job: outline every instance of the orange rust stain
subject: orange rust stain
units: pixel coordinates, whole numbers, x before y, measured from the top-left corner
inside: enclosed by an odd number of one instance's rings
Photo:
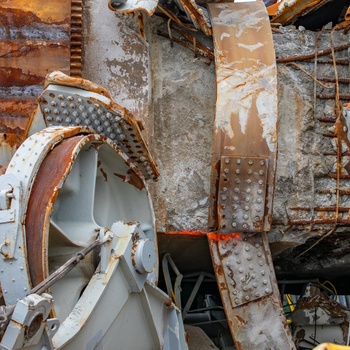
[[[101,168],[99,168],[99,169],[103,176],[106,182],[107,181],[108,181],[107,175],[105,171]]]
[[[206,231],[194,230],[185,230],[181,231],[169,231],[165,232],[165,234],[172,235],[183,235],[198,236],[202,236],[206,234],[207,233]]]
[[[138,16],[138,23],[140,34],[144,39],[145,37],[145,28],[143,15],[140,13]]]
[[[207,234],[208,238],[209,239],[215,242],[224,241],[226,241],[232,238],[240,239],[241,235],[240,233],[221,234],[220,234],[213,232],[212,232]]]
[[[3,0],[1,3],[1,8],[6,9],[22,10],[24,8],[34,16],[44,22],[52,23],[53,22],[61,22],[65,20],[70,14],[70,6],[66,6],[71,3],[60,0],[52,0],[44,2],[41,0],[32,0],[28,1],[18,0]]]

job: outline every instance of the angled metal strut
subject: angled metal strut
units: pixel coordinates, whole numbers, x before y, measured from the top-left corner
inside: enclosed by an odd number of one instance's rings
[[[232,335],[237,349],[295,349],[282,309],[275,275],[266,233],[270,229],[276,161],[277,143],[277,80],[274,50],[269,20],[264,4],[259,2],[247,3],[221,3],[209,4],[213,30],[217,83],[217,96],[214,132],[213,164],[212,170],[209,226],[216,232],[208,235],[211,254],[222,299]]]

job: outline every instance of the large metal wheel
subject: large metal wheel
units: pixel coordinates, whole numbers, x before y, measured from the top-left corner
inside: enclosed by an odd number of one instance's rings
[[[123,152],[107,139],[97,134],[78,133],[73,136],[65,138],[45,156],[36,175],[29,198],[25,221],[27,248],[27,255],[30,277],[33,286],[38,284],[75,254],[94,241],[101,228],[110,227],[115,221],[137,221],[148,238],[155,242],[154,219],[153,211],[147,188],[142,175],[128,159]],[[55,301],[54,314],[61,322],[65,320],[76,304],[99,264],[98,251],[89,255],[74,269],[50,288]],[[148,275],[149,282],[156,282],[157,271]]]

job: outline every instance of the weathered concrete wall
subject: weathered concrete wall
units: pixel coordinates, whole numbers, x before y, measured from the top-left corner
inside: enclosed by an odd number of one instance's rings
[[[158,164],[161,176],[155,184],[150,182],[159,232],[207,229],[209,185],[210,181],[212,144],[216,94],[215,67],[194,59],[193,52],[176,44],[172,47],[169,40],[157,35],[158,28],[165,25],[162,20],[154,16],[145,20],[145,26],[135,17],[118,15],[110,11],[104,3],[88,0],[85,12],[85,36],[84,77],[97,82],[108,89],[117,102],[133,111],[146,125],[152,152]],[[334,98],[330,100],[315,98],[315,94],[334,94],[334,84],[324,83],[333,86],[329,90],[318,84],[308,75],[314,75],[314,64],[311,60],[298,62],[299,67],[278,63],[279,126],[277,174],[274,201],[273,226],[269,236],[271,246],[276,257],[291,253],[287,249],[303,244],[310,238],[317,237],[332,229],[335,216],[337,180],[333,177],[336,173],[338,147],[334,133],[334,122],[336,114]],[[286,26],[273,36],[277,58],[314,53],[317,33]],[[318,63],[317,76],[335,77],[332,64]],[[318,50],[330,48],[330,31],[326,30],[319,38]],[[348,42],[349,37],[338,32],[334,34],[334,47]],[[339,77],[349,77],[348,65],[338,65]],[[350,208],[348,196],[338,196],[339,207]],[[342,168],[341,188],[349,187],[346,171]],[[347,161],[348,148],[342,143],[342,167]],[[349,58],[346,50],[337,53],[338,58]],[[340,84],[341,92],[348,94],[348,85]],[[322,57],[323,61],[332,59],[329,55]],[[344,211],[341,218],[347,221],[347,215]],[[347,232],[347,224],[339,229]],[[203,36],[200,40],[211,41]]]

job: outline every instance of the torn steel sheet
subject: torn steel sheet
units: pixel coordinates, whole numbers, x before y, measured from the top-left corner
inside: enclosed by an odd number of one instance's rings
[[[47,87],[39,98],[41,111],[47,126],[86,126],[107,137],[117,144],[140,169],[146,179],[156,179],[159,175],[155,162],[152,157],[145,142],[141,131],[142,127],[135,119],[131,112],[120,106],[110,98],[109,93],[101,87],[84,79],[69,77],[59,72],[54,72],[48,76]],[[131,179],[125,179],[126,182]]]
[[[206,9],[196,4],[195,0],[175,0],[176,4],[178,5],[181,10],[185,12],[187,16],[192,22],[196,29],[201,30],[204,34],[208,35],[212,35],[211,25],[208,13]]]
[[[304,293],[297,302],[295,309],[290,316],[293,323],[293,337],[297,345],[302,348],[328,341],[331,339],[334,343],[346,345],[348,340],[349,323],[350,315],[349,309],[328,296],[327,291],[323,286],[317,283],[310,283],[305,289]]]
[[[301,17],[320,8],[322,6],[331,1],[332,0],[293,0],[289,1],[284,1],[271,5],[268,9],[269,15],[273,16],[270,23],[278,23],[283,25],[287,25],[292,23]]]
[[[237,349],[295,349],[283,312],[267,238],[264,232],[270,230],[277,147],[277,83],[274,50],[269,20],[264,4],[259,2],[233,3],[209,4],[209,9],[212,20],[217,80],[217,94],[211,187],[209,226],[219,231],[208,235],[209,245],[220,292],[231,332]]]
[[[131,13],[137,11],[142,11],[146,13],[150,16],[154,13],[158,5],[158,0],[109,0],[108,5],[111,10],[116,12],[127,13]]]

